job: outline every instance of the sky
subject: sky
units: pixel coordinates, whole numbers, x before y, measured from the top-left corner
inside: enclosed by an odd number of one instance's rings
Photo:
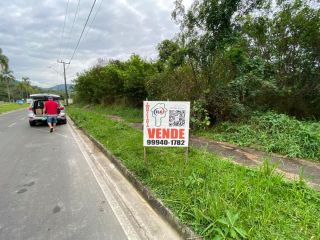
[[[94,0],[0,0],[0,47],[9,59],[9,66],[18,81],[23,77],[29,77],[32,84],[42,87],[49,87],[64,83],[62,72],[63,72],[62,64],[57,63],[57,60],[70,61]],[[106,59],[116,59],[127,60],[134,52],[146,59],[155,59],[157,55],[156,47],[162,40],[173,38],[180,30],[171,17],[174,6],[174,0],[97,0],[79,46],[70,65],[66,65],[67,73],[67,83],[71,83],[78,73],[82,72],[97,64],[99,58]],[[186,9],[192,4],[193,0],[183,0]]]

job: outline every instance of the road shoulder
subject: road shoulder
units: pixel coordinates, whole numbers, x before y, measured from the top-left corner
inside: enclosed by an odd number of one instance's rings
[[[111,191],[114,198],[119,204],[119,209],[120,207],[127,217],[128,216],[131,224],[143,239],[182,239],[181,234],[182,232],[184,238],[197,237],[192,231],[181,224],[179,222],[174,216],[159,200],[154,197],[152,193],[137,180],[129,171],[96,140],[82,130],[79,130],[71,119],[69,117],[69,126],[74,135],[74,137],[78,139],[82,148],[90,154],[91,160],[91,168],[95,168],[99,173],[101,175],[104,182]],[[122,166],[118,167],[120,163]]]

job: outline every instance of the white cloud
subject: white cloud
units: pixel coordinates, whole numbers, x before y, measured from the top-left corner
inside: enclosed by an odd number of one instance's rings
[[[56,63],[57,59],[63,58],[67,61],[71,56],[91,7],[92,1],[86,0],[81,0],[78,14],[73,28],[72,25],[78,2],[77,0],[70,0],[64,35],[64,41],[59,46],[64,20],[67,0],[1,0],[0,5],[0,47],[10,60],[10,67],[14,72],[15,76],[19,79],[23,76],[28,76],[32,82],[44,87],[52,86],[63,82],[63,77],[58,75],[53,69],[61,70],[62,66]],[[90,22],[90,28],[86,31],[74,58],[67,72],[68,82],[75,76],[77,72],[81,72],[96,64],[98,58],[108,59],[112,58],[127,59],[132,53],[136,53],[147,59],[156,58],[156,45],[166,38],[173,38],[179,29],[171,19],[171,13],[174,7],[173,0],[137,0],[133,2],[129,0],[97,0]],[[186,7],[190,5],[191,0],[185,0]],[[91,24],[94,15],[96,20]],[[52,69],[47,67],[53,65]]]

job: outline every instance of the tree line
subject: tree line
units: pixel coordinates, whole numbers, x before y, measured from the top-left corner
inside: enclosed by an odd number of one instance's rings
[[[172,16],[180,28],[180,33],[173,39],[167,39],[158,44],[158,59],[151,61],[146,60],[135,54],[125,61],[111,60],[103,64],[98,64],[90,69],[79,74],[75,81],[76,99],[81,102],[107,104],[128,104],[139,107],[146,98],[154,100],[185,100],[192,101],[194,106],[201,112],[200,117],[210,116],[212,120],[234,120],[244,118],[254,111],[261,111],[272,110],[302,118],[320,118],[320,13],[319,6],[307,0],[278,1],[244,0],[196,0],[188,11],[184,7],[181,0],[176,0]]]
[[[1,47],[0,49],[0,101],[12,102],[13,101],[20,99],[25,99],[29,98],[30,94],[34,93],[38,93],[42,91],[42,89],[36,86],[32,86],[29,78],[27,77],[22,77],[21,81],[17,81],[9,67],[9,58],[5,55],[3,53]]]

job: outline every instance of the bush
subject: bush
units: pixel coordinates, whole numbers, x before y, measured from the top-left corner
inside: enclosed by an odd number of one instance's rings
[[[194,101],[191,108],[191,127],[192,129],[205,130],[210,124],[210,120],[208,111],[205,109],[203,101],[197,100],[199,101]]]

